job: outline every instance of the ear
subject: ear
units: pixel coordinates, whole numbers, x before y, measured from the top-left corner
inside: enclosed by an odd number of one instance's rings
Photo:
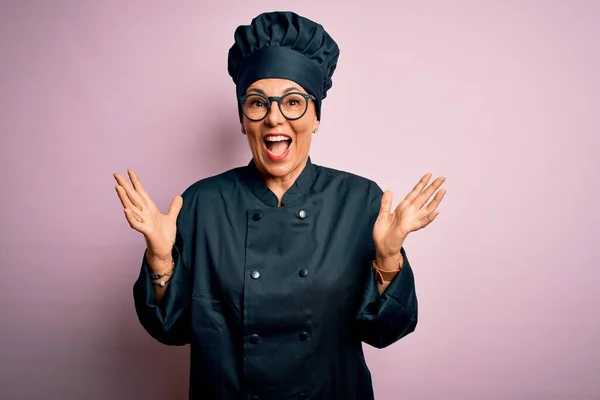
[[[318,130],[320,125],[320,121],[317,120],[313,128],[313,133],[317,133]]]
[[[246,135],[247,134],[243,124],[241,124],[241,131],[243,135]]]

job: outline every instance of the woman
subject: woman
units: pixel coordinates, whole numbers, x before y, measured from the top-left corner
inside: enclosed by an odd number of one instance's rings
[[[403,245],[408,234],[428,225],[438,214],[437,208],[444,195],[441,177],[429,184],[430,174],[425,175],[395,210],[391,211],[392,195],[367,178],[313,164],[309,155],[312,135],[318,131],[322,101],[330,87],[339,54],[338,46],[320,25],[290,12],[262,13],[248,25],[237,28],[227,67],[236,85],[242,133],[246,135],[253,157],[249,164],[197,182],[174,199],[167,214],[161,214],[133,171],[128,171],[131,184],[118,173],[116,188],[130,226],[144,235],[147,244],[140,275],[134,286],[135,305],[141,324],[156,340],[169,345],[191,344],[190,399],[279,399],[373,399],[371,376],[364,360],[361,341],[382,349],[413,331],[417,322],[417,304],[413,276]]]

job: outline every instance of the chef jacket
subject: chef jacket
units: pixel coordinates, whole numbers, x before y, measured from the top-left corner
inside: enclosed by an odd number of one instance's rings
[[[284,195],[279,208],[277,198],[268,188],[254,162],[196,182],[183,193],[183,206],[178,217],[176,239],[172,253],[176,267],[160,306],[156,305],[155,293],[144,253],[140,275],[134,285],[134,300],[140,322],[152,337],[167,345],[191,345],[190,399],[225,400],[288,400],[311,399],[370,400],[374,398],[371,377],[363,354],[362,341],[377,348],[386,347],[413,331],[417,323],[417,301],[412,270],[403,247],[404,265],[380,297],[372,264],[375,254],[372,232],[380,207],[382,191],[376,183],[364,177],[313,164],[310,157],[302,173]]]

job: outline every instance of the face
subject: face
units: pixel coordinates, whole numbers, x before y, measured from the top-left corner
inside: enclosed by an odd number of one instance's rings
[[[309,100],[307,110],[302,118],[295,120],[287,120],[281,113],[276,101],[271,102],[271,107],[266,117],[259,121],[253,121],[243,116],[242,131],[247,137],[253,157],[258,168],[269,179],[284,179],[298,176],[302,170],[308,158],[313,132],[318,129],[319,123],[317,119],[314,101]],[[287,93],[292,92],[307,93],[301,86],[290,80],[280,79],[263,79],[254,83],[247,89],[246,94],[254,93],[266,96],[282,96]]]

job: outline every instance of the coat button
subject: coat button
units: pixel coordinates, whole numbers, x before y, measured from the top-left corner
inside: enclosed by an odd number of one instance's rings
[[[299,335],[299,339],[302,341],[304,341],[308,340],[309,336],[310,336],[309,333],[305,332],[301,332]]]
[[[254,279],[258,279],[260,276],[260,275],[259,271],[253,270],[251,273],[251,277]]]
[[[298,214],[298,216],[301,220],[302,219],[306,218],[307,214],[305,210],[300,210]]]
[[[258,334],[252,334],[250,337],[250,342],[254,344],[256,344],[258,343],[260,338]]]
[[[254,221],[258,221],[262,218],[262,214],[259,212],[258,212],[253,215],[253,219]]]
[[[301,269],[300,269],[298,273],[300,277],[305,277],[309,274],[308,273],[307,269],[303,269],[305,268]]]

